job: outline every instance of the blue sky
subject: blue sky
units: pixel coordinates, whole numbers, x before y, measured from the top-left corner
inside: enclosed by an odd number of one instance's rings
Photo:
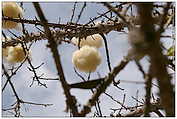
[[[32,81],[32,75],[27,68],[28,64],[26,63],[17,74],[17,75],[12,78],[12,81],[14,84],[19,96],[25,101],[40,103],[51,103],[54,105],[47,107],[35,106],[26,104],[22,106],[22,116],[38,116],[43,117],[50,116],[69,116],[69,114],[64,112],[65,108],[65,97],[59,81],[45,81],[48,88],[38,86],[36,82],[32,87],[29,87]],[[56,78],[57,74],[53,59],[52,58],[50,50],[46,47],[47,41],[39,41],[32,45],[32,62],[34,66],[40,65],[43,61],[45,63],[38,71],[39,74],[44,73],[46,77],[52,78]],[[127,35],[122,33],[112,32],[107,35],[111,64],[112,67],[116,66],[123,58],[123,56],[126,56],[127,52],[130,47],[127,40]],[[72,14],[72,8],[75,3],[56,3],[58,2],[51,3],[47,2],[45,3],[40,3],[45,14],[45,15],[49,22],[57,22],[59,17],[61,18],[61,23],[66,23],[69,21]],[[122,101],[123,97],[123,94],[126,94],[126,99],[125,104],[128,106],[134,106],[137,102],[130,97],[136,95],[137,90],[139,90],[139,99],[142,99],[145,93],[143,84],[120,83],[120,87],[126,90],[122,91],[112,86],[109,87],[106,92],[112,95],[116,100]],[[58,48],[61,58],[62,64],[67,82],[72,83],[78,82],[83,81],[78,78],[74,71],[73,65],[71,61],[72,54],[77,48],[73,45],[62,43]],[[143,76],[138,70],[134,62],[130,62],[120,73],[116,78],[118,80],[143,81]],[[86,8],[84,11],[79,23],[86,23],[90,20],[88,19],[97,16],[97,13],[102,13],[107,9],[100,4],[92,3],[88,3]],[[108,116],[112,112],[109,108],[118,108],[121,106],[114,102],[108,97],[103,94],[100,98],[101,103],[101,107],[103,114]],[[97,71],[103,77],[109,72],[106,60],[105,47],[99,49],[102,57],[102,62],[95,72],[91,74],[91,79],[98,78]],[[85,104],[91,95],[91,91],[85,90],[75,89],[70,90],[74,96],[75,95],[81,105]],[[12,93],[10,86],[8,86],[2,94],[2,107],[6,108],[13,103],[15,98]],[[24,4],[24,10],[25,8],[24,18],[29,19],[34,19],[36,15],[34,8],[30,2]],[[145,70],[147,71],[149,63],[147,62],[148,57],[144,57],[141,61]],[[76,14],[74,20],[74,22],[77,18],[78,13],[82,7],[83,3],[79,3],[76,10]],[[26,28],[31,32],[35,32],[37,31],[33,25],[26,25]],[[172,44],[172,40],[168,39],[164,44],[168,47]],[[153,87],[153,93],[156,94],[158,90],[156,87]],[[87,78],[88,74],[85,73],[80,73]],[[3,113],[3,117],[9,115],[8,113]],[[6,64],[7,68],[12,65]],[[15,33],[22,34],[19,31]],[[170,30],[166,33],[170,34]],[[87,116],[94,114],[92,113]],[[94,106],[92,109],[94,110]]]

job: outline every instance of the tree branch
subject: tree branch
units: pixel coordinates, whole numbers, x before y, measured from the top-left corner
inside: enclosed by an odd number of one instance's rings
[[[70,94],[70,88],[69,88],[64,75],[63,69],[61,64],[60,57],[57,47],[56,42],[55,44],[54,38],[47,24],[47,20],[46,19],[38,2],[33,2],[33,4],[40,19],[44,27],[45,32],[48,39],[49,46],[52,52],[53,56],[56,66],[58,74],[60,78],[60,81],[62,85],[66,99],[67,108],[69,108],[70,109],[72,114],[74,115],[72,116],[78,116],[78,110],[76,105],[76,101],[75,97]]]
[[[138,11],[140,15],[140,22],[141,26],[140,28],[143,33],[145,40],[149,46],[149,51],[148,53],[150,57],[150,62],[153,68],[152,72],[154,77],[156,77],[159,85],[160,87],[160,95],[162,103],[166,112],[166,115],[169,116],[175,116],[175,94],[173,89],[173,85],[171,83],[171,79],[167,71],[166,65],[168,61],[167,62],[167,58],[163,55],[161,46],[160,45],[160,33],[155,31],[154,24],[154,19],[152,18],[152,14],[153,4],[151,3],[139,3],[138,5],[137,3],[138,9]]]

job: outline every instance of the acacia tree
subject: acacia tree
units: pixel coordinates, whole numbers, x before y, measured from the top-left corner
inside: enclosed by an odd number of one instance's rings
[[[77,13],[77,2],[73,3],[70,19],[67,23],[61,23],[60,21],[56,23],[52,22],[48,22],[48,18],[46,17],[42,8],[38,2],[32,3],[37,14],[36,18],[32,20],[31,19],[27,19],[18,13],[18,16],[8,16],[2,6],[2,37],[6,40],[2,41],[3,58],[2,67],[2,79],[3,83],[2,88],[2,95],[9,85],[15,97],[15,103],[10,106],[9,108],[3,107],[2,112],[10,112],[15,116],[26,116],[20,113],[23,108],[23,104],[48,106],[52,106],[52,104],[45,104],[38,102],[32,102],[24,100],[23,97],[18,96],[21,92],[16,90],[15,81],[14,77],[16,76],[25,63],[30,73],[32,73],[32,82],[30,86],[37,82],[39,86],[47,87],[46,81],[59,81],[65,97],[66,112],[75,117],[78,116],[86,116],[90,113],[94,116],[108,116],[102,113],[101,102],[105,100],[99,98],[103,95],[109,97],[114,102],[118,103],[120,108],[111,108],[112,112],[109,116],[117,117],[136,116],[149,116],[153,112],[159,116],[175,116],[175,95],[173,79],[174,79],[175,67],[175,54],[174,56],[175,48],[174,42],[173,45],[167,48],[163,45],[162,38],[169,38],[175,42],[174,34],[175,35],[174,31],[175,25],[174,21],[175,17],[175,4],[170,2],[164,3],[134,3],[130,2],[92,3],[83,2],[80,11]],[[58,47],[64,44],[73,45],[78,48],[79,52],[84,47],[80,46],[87,40],[87,42],[94,42],[98,40],[93,37],[94,34],[100,35],[103,41],[104,46],[104,50],[106,54],[106,61],[103,63],[108,67],[109,71],[105,76],[100,76],[96,79],[91,78],[92,71],[87,71],[88,77],[84,77],[76,64],[74,70],[77,76],[83,80],[82,82],[68,83],[68,79],[66,77],[67,72],[65,71],[61,60],[61,56],[66,54],[61,54]],[[145,89],[144,97],[141,102],[137,97],[138,96],[132,98],[138,103],[134,107],[130,106],[125,103],[126,97],[126,93],[124,93],[123,99],[116,99],[110,94],[106,92],[108,87],[117,87],[118,89],[123,91],[124,86],[120,88],[121,80],[118,80],[120,72],[126,69],[129,62],[135,62],[139,71],[142,73],[144,79]],[[34,44],[38,45],[41,40],[47,40],[47,47],[50,51],[57,72],[58,78],[53,78],[45,77],[37,72],[45,62],[38,66],[35,66],[31,57],[34,51],[29,51]],[[126,54],[128,55],[117,60],[117,65],[113,67],[111,65],[110,55],[111,47],[109,46],[107,36],[110,32],[114,32],[114,34],[122,33],[128,36],[128,40],[131,46],[131,47]],[[85,23],[79,23],[80,19],[84,16],[84,10],[87,8],[88,4],[97,4],[105,7],[106,11],[100,13],[96,16],[91,18]],[[85,90],[91,90],[91,95],[86,104],[82,105],[79,105],[78,98],[70,92],[74,88]],[[7,25],[13,23],[11,24],[21,25],[21,30],[17,31],[22,33],[20,36]],[[147,61],[149,64],[147,73],[144,69],[144,65],[140,61],[145,56],[149,57]],[[35,25],[36,32],[30,33],[26,27],[26,25]],[[86,64],[86,69],[94,64],[91,62],[96,62],[95,55],[90,63],[85,60]],[[155,98],[152,89],[153,84],[157,87],[159,91]],[[87,49],[79,58],[85,58],[89,49]],[[162,33],[168,30],[172,32],[172,36],[168,31],[166,36]],[[73,37],[77,38],[77,43],[71,42]],[[20,4],[23,9],[24,3],[20,3]],[[10,61],[18,61],[18,63],[13,63]],[[157,84],[152,83],[156,80]],[[20,49],[16,47],[20,45]],[[126,75],[130,75],[128,71]],[[11,37],[9,39],[8,33]],[[99,20],[101,22],[95,22]],[[11,64],[9,69],[9,63]],[[21,51],[23,52],[21,56]],[[5,99],[9,97],[6,96]]]

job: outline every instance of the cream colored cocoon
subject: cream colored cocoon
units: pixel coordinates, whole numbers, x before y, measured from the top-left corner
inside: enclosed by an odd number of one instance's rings
[[[25,54],[23,48],[19,45],[15,46],[14,47],[12,46],[8,47],[7,50],[7,55],[6,60],[11,63],[15,63],[22,62],[25,58]]]
[[[23,16],[23,10],[22,9],[17,3],[13,2],[4,2],[3,1],[2,6],[3,15],[9,17],[14,18],[18,18]],[[17,27],[18,23],[11,21],[3,21],[2,28],[9,29],[11,29]]]
[[[94,35],[87,36],[85,40],[85,38],[80,39],[80,44],[79,43],[79,38],[73,37],[71,41],[76,45],[78,46],[79,44],[80,46],[81,47],[82,47],[86,45],[98,48],[99,48],[103,45],[102,41],[103,43],[103,39],[102,36],[98,34],[94,34]]]
[[[76,68],[80,70],[80,71],[87,72],[87,73],[90,72],[94,72],[99,64],[101,63],[101,57],[98,51],[95,47],[91,47],[86,45],[87,46],[84,46],[78,50],[74,52],[72,58],[72,62]]]

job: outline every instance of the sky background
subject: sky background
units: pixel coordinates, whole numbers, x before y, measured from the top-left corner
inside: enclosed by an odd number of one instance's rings
[[[46,107],[24,104],[22,104],[21,113],[24,116],[37,117],[69,116],[69,114],[64,111],[66,107],[65,104],[65,97],[63,94],[63,90],[59,81],[42,81],[47,84],[47,88],[38,86],[36,82],[30,87],[32,80],[32,75],[27,68],[28,64],[26,62],[19,71],[11,80],[14,84],[19,96],[22,100],[27,101],[39,103],[51,103],[54,105]],[[47,41],[38,41],[34,43],[31,49],[32,55],[32,65],[37,66],[44,62],[45,64],[40,68],[37,71],[39,75],[43,73],[45,77],[56,78],[57,76],[56,68],[49,48],[46,47]],[[111,65],[113,67],[117,65],[123,58],[123,56],[126,56],[127,52],[130,47],[127,40],[127,35],[123,33],[114,32],[110,32],[106,37],[108,42],[108,46],[110,55]],[[40,4],[45,15],[49,22],[57,22],[59,17],[61,19],[61,23],[67,23],[70,19],[72,14],[72,10],[74,3],[61,3],[55,2],[53,3],[45,2]],[[136,101],[130,96],[135,96],[138,89],[139,93],[139,97],[140,101],[145,95],[144,84],[139,84],[127,83],[121,82],[119,86],[125,90],[123,91],[112,86],[111,86],[105,91],[122,103],[124,93],[126,94],[126,98],[125,102],[126,106],[136,106]],[[72,53],[78,48],[70,44],[66,44],[64,43],[60,45],[59,44],[58,49],[61,56],[61,60],[67,82],[74,83],[82,81],[74,72],[74,67],[71,61]],[[118,75],[115,80],[144,81],[142,76],[134,62],[130,62]],[[107,9],[100,4],[92,3],[87,3],[87,6],[82,15],[79,23],[87,23],[89,19],[94,17],[98,15],[98,13],[103,13]],[[94,73],[91,74],[91,79],[95,79],[98,78],[97,72],[99,72],[102,77],[106,76],[109,71],[107,66],[105,48],[103,47],[99,49],[99,51],[102,57],[102,62]],[[110,108],[120,108],[120,105],[114,102],[108,97],[102,94],[100,98],[101,103],[101,107],[103,115],[109,116],[111,112]],[[90,90],[71,89],[71,93],[75,95],[78,101],[81,105],[85,104],[92,94]],[[8,85],[5,90],[2,94],[2,107],[7,108],[14,103],[14,97],[10,86]],[[33,19],[37,16],[32,3],[28,2],[23,5],[25,11],[24,16],[25,19]],[[148,61],[148,57],[144,57],[141,61],[141,64],[143,64],[143,67],[147,72],[149,64]],[[76,14],[73,21],[76,21],[79,12],[83,4],[82,2],[77,4]],[[26,25],[27,30],[30,32],[35,32],[37,31],[34,25]],[[163,39],[165,42],[165,46],[169,47],[172,43],[172,39]],[[154,94],[157,94],[158,90],[154,85],[152,89]],[[6,112],[2,112],[3,116],[7,116],[11,114]],[[165,34],[171,35],[172,33],[170,29]],[[18,31],[13,30],[16,34],[20,35],[22,34]],[[85,73],[81,73],[85,78],[89,75]],[[13,65],[6,63],[6,67],[10,67]],[[91,116],[94,114],[91,113],[86,116]],[[91,110],[95,110],[94,106]],[[4,83],[4,79],[2,85],[2,87]]]

